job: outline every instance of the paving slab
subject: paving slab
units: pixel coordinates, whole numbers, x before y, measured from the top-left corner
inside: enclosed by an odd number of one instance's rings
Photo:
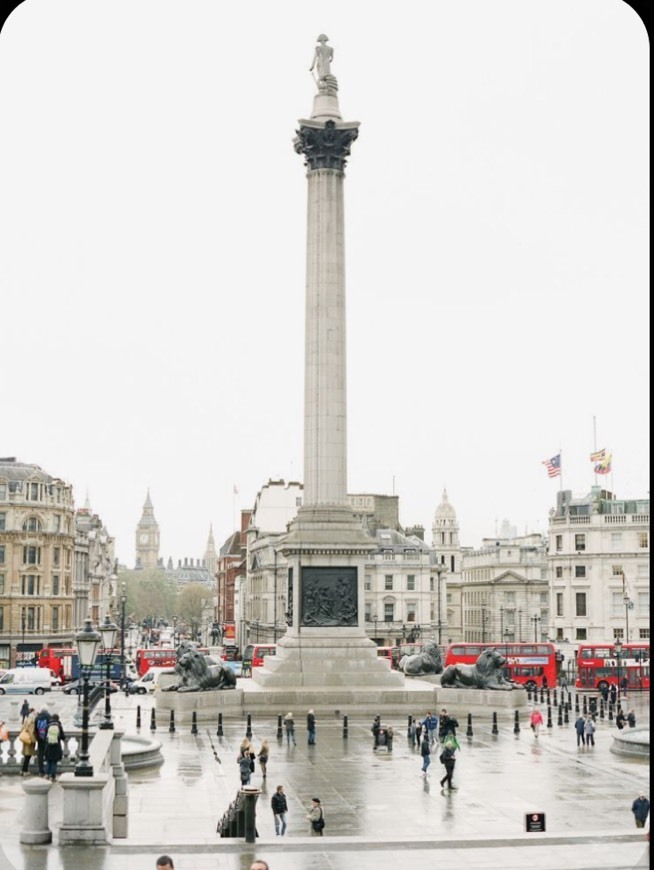
[[[236,755],[246,727],[245,721],[227,721],[220,739],[215,725],[192,735],[188,726],[171,733],[162,721],[154,735],[161,743],[166,763],[159,769],[129,773],[129,837],[105,847],[57,847],[57,828],[61,820],[61,788],[55,785],[50,794],[50,823],[54,836],[53,846],[25,847],[18,842],[23,801],[20,777],[0,776],[0,870],[65,870],[153,868],[158,854],[172,854],[178,870],[217,868],[248,870],[254,855],[268,859],[272,870],[385,870],[409,859],[413,864],[465,862],[470,868],[564,868],[569,870],[647,867],[648,855],[642,830],[637,830],[629,807],[639,792],[649,793],[649,760],[622,757],[610,752],[615,725],[599,719],[595,747],[577,749],[573,723],[561,726],[544,727],[536,740],[524,721],[515,735],[513,714],[498,717],[498,735],[492,735],[489,721],[473,723],[473,737],[466,737],[466,723],[458,730],[461,746],[454,779],[456,791],[443,793],[438,782],[443,770],[435,754],[427,778],[420,775],[421,759],[406,739],[406,720],[396,716],[382,719],[396,728],[393,752],[373,752],[369,719],[348,714],[348,737],[343,737],[342,718],[320,718],[316,746],[308,746],[303,726],[304,710],[296,713],[298,746],[276,739],[277,719],[251,721],[256,750],[265,736],[272,746],[266,782],[256,770],[252,783],[262,787],[257,813],[257,844],[218,837],[215,825],[240,788]],[[141,735],[148,736],[152,699],[119,696],[111,698],[117,726],[136,734],[136,706],[141,705]],[[275,838],[270,798],[277,784],[284,784],[289,804],[287,837]],[[312,796],[321,797],[327,823],[324,838],[310,837],[306,813]],[[525,813],[545,812],[546,834],[525,833]],[[640,725],[649,724],[649,696],[632,700]],[[58,708],[65,720],[75,709],[58,698]]]

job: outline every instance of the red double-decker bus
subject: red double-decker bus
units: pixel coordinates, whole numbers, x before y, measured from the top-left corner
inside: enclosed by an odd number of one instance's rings
[[[135,667],[139,677],[143,676],[152,666],[157,667],[174,667],[177,662],[177,653],[176,649],[168,647],[152,647],[148,648],[140,648],[136,650],[134,659]],[[209,650],[205,647],[201,647],[197,649],[204,655],[209,655]]]
[[[599,643],[588,643],[580,644],[577,651],[577,674],[576,687],[582,689],[594,689],[601,690],[613,684],[619,685],[626,675],[629,690],[650,690],[650,646],[648,641],[641,641],[621,644],[620,653],[617,653],[614,641]]]
[[[548,686],[552,688],[556,685],[557,675],[557,666],[556,651],[554,645],[548,642],[470,643],[463,642],[450,644],[447,649],[445,660],[445,667],[457,663],[474,664],[481,653],[488,648],[497,648],[508,661],[503,669],[505,678],[528,688]]]

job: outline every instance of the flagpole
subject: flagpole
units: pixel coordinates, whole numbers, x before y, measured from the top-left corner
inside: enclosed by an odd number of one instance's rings
[[[564,491],[563,490],[563,471],[562,452],[562,448],[559,448],[560,466],[560,492]]]
[[[597,453],[596,423],[596,418],[593,414],[593,453]],[[593,462],[594,474],[594,484],[596,487],[598,482],[597,479],[597,474],[595,470],[596,466]]]

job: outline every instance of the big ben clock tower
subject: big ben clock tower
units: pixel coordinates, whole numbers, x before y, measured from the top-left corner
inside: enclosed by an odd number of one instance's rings
[[[143,508],[143,513],[136,530],[136,568],[148,569],[157,567],[159,558],[159,548],[160,544],[159,527],[154,516],[149,490]]]

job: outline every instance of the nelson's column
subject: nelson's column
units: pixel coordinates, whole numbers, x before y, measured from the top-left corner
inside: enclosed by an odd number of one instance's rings
[[[339,702],[378,702],[380,691],[389,690],[398,703],[427,686],[405,689],[405,675],[390,670],[387,663],[377,657],[375,644],[366,637],[364,622],[364,568],[366,554],[375,549],[375,542],[366,535],[347,504],[345,272],[344,235],[344,168],[360,123],[343,121],[339,110],[337,81],[331,72],[333,49],[327,45],[328,36],[320,35],[311,68],[318,86],[309,120],[300,120],[294,143],[295,150],[305,158],[308,186],[305,351],[304,437],[304,503],[277,549],[288,561],[288,630],[278,643],[277,655],[253,671],[253,681],[266,689],[285,690],[289,704],[294,700],[328,704],[332,692]],[[294,699],[292,689],[300,689]]]

